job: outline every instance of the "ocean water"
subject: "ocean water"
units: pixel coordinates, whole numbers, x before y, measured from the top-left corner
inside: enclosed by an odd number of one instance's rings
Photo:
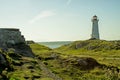
[[[48,47],[53,49],[56,48],[57,48],[63,45],[66,45],[72,42],[73,41],[56,41],[54,42],[37,42],[40,44]]]

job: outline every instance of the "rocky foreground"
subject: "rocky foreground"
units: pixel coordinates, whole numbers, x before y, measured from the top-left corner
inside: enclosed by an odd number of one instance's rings
[[[119,56],[119,47],[120,49],[119,43],[120,45],[119,41],[117,42],[97,41],[93,41],[90,40],[86,41],[78,41],[64,46],[54,50],[44,46],[34,43],[29,44],[29,46],[25,44],[17,44],[9,48],[0,50],[0,80],[87,80],[85,79],[96,80],[119,80],[120,78],[119,71],[120,71],[118,66],[112,64],[112,65],[107,64],[109,63],[109,62],[105,64],[103,61],[107,62],[106,61],[105,57],[101,62],[102,57],[103,57],[107,56],[105,54],[100,56],[100,60],[96,58],[96,55],[103,50],[102,52],[105,53],[103,52],[107,53],[109,49],[110,50],[116,52],[115,55],[117,54],[118,55],[117,59]],[[92,55],[87,55],[90,54]]]

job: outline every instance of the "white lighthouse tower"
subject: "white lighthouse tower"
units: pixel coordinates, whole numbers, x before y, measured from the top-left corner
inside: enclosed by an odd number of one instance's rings
[[[99,34],[98,21],[99,21],[96,15],[94,15],[92,19],[92,32],[91,39],[100,39]]]

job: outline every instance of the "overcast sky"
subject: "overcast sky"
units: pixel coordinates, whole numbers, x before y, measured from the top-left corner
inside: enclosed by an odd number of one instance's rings
[[[62,41],[81,40],[85,40],[90,38],[92,28],[92,24],[91,20],[92,16],[97,15],[99,19],[99,26],[100,38],[106,40],[120,40],[120,0],[0,0],[0,28],[19,28],[27,40],[42,41]]]

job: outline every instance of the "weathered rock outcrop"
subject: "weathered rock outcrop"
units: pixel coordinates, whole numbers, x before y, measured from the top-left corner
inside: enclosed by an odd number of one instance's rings
[[[69,57],[69,58],[65,60],[61,60],[64,61],[61,63],[65,66],[63,67],[66,67],[71,64],[73,66],[76,68],[78,68],[82,70],[88,70],[96,68],[94,67],[99,67],[102,65],[98,63],[95,59],[87,57]]]
[[[13,45],[19,43],[25,43],[25,39],[23,35],[21,35],[21,31],[20,33],[19,29],[11,28],[0,28],[0,47],[5,48],[11,46],[9,45]]]
[[[21,31],[20,33],[19,29],[7,28],[0,28],[0,80],[2,79],[3,80],[8,80],[7,74],[10,70],[11,72],[15,70],[15,66],[22,66],[23,64],[22,60],[23,61],[22,59],[21,61],[22,57],[27,57],[31,58],[32,57],[33,59],[34,55],[31,49],[27,44],[23,35],[21,35]]]
[[[19,29],[11,28],[0,28],[0,48],[4,50],[2,51],[7,51],[12,48],[12,49],[15,54],[19,54],[23,56],[31,57],[35,57],[34,56],[31,49],[30,48],[26,43],[25,39],[23,35],[21,35],[21,33]]]

